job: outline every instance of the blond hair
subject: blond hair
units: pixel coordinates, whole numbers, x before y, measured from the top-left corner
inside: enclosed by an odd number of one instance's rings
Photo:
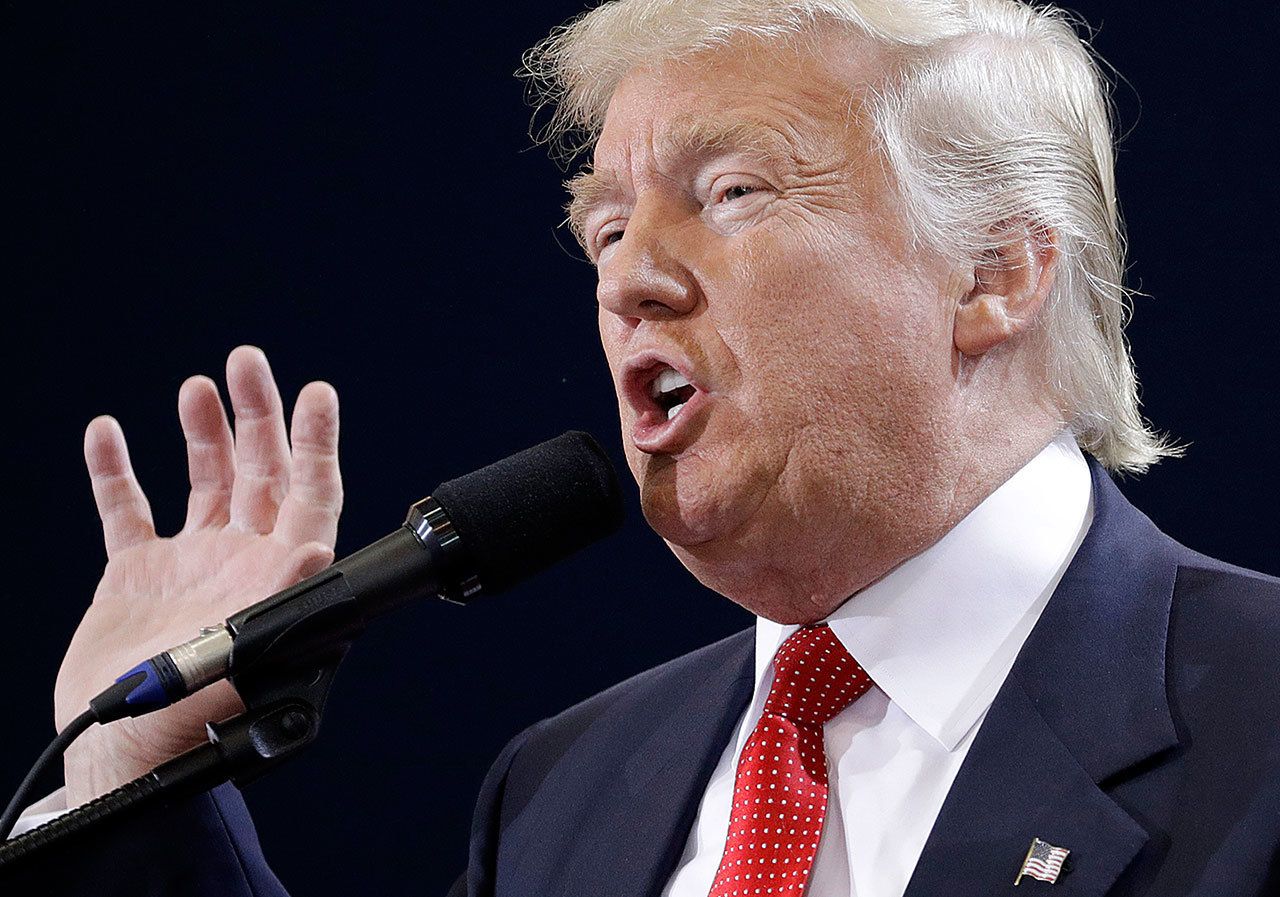
[[[976,265],[1007,238],[1010,224],[1031,222],[1056,234],[1060,256],[1059,273],[1040,320],[1050,384],[1080,445],[1112,471],[1139,472],[1180,450],[1152,430],[1140,414],[1137,380],[1124,330],[1131,313],[1130,295],[1123,285],[1126,245],[1115,189],[1113,129],[1107,82],[1091,52],[1062,10],[1009,0],[813,0],[786,3],[769,0],[614,0],[572,19],[527,53],[523,70],[539,109],[551,111],[538,137],[571,157],[597,140],[611,95],[624,75],[633,68],[724,47],[737,38],[790,40],[825,22],[856,29],[890,51],[896,62],[883,82],[872,86],[864,105],[904,204],[904,212],[916,238],[959,263]]]

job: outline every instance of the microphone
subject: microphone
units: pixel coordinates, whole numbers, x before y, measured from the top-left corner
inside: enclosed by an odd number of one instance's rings
[[[345,649],[369,620],[429,594],[463,605],[483,595],[497,594],[620,528],[623,502],[615,472],[603,450],[589,434],[572,431],[445,483],[411,507],[402,527],[314,575],[231,616],[223,624],[205,628],[196,637],[138,664],[89,703],[97,723],[151,713],[224,678],[267,677],[284,668],[299,668]]]

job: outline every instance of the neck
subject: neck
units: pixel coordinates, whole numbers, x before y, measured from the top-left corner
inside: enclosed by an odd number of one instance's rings
[[[917,463],[885,485],[880,494],[865,496],[861,506],[825,510],[807,509],[803,519],[792,520],[790,530],[796,537],[791,544],[779,544],[770,559],[749,558],[721,582],[704,582],[757,615],[783,624],[805,624],[822,620],[850,598],[938,541],[1050,443],[1064,427],[1047,414],[1040,419],[990,433],[985,427],[951,445],[930,464]]]

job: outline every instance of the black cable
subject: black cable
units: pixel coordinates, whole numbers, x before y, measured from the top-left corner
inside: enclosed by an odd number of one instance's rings
[[[51,762],[60,757],[73,742],[91,726],[99,721],[97,715],[93,710],[87,710],[70,722],[53,740],[41,755],[18,788],[0,819],[0,841],[7,839],[23,810],[29,802],[29,793]]]

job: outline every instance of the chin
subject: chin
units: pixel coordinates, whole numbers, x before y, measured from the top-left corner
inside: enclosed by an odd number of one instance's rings
[[[695,502],[683,501],[671,491],[666,489],[649,489],[646,484],[641,490],[641,504],[643,513],[649,526],[672,547],[689,550],[714,543],[734,528],[724,506],[706,502]]]
[[[761,497],[753,497],[750,478],[723,473],[720,465],[702,457],[687,455],[677,461],[669,456],[644,456],[638,476],[642,509],[649,526],[673,547],[691,549],[726,540],[742,529],[760,502]]]
[[[774,565],[777,535],[767,532],[768,508],[762,508],[767,492],[744,489],[743,483],[709,470],[698,471],[705,476],[696,476],[683,459],[677,472],[670,459],[655,459],[641,482],[641,504],[646,521],[685,566],[703,585],[737,602],[745,592],[759,591],[762,576],[777,583],[780,571],[767,569]]]

